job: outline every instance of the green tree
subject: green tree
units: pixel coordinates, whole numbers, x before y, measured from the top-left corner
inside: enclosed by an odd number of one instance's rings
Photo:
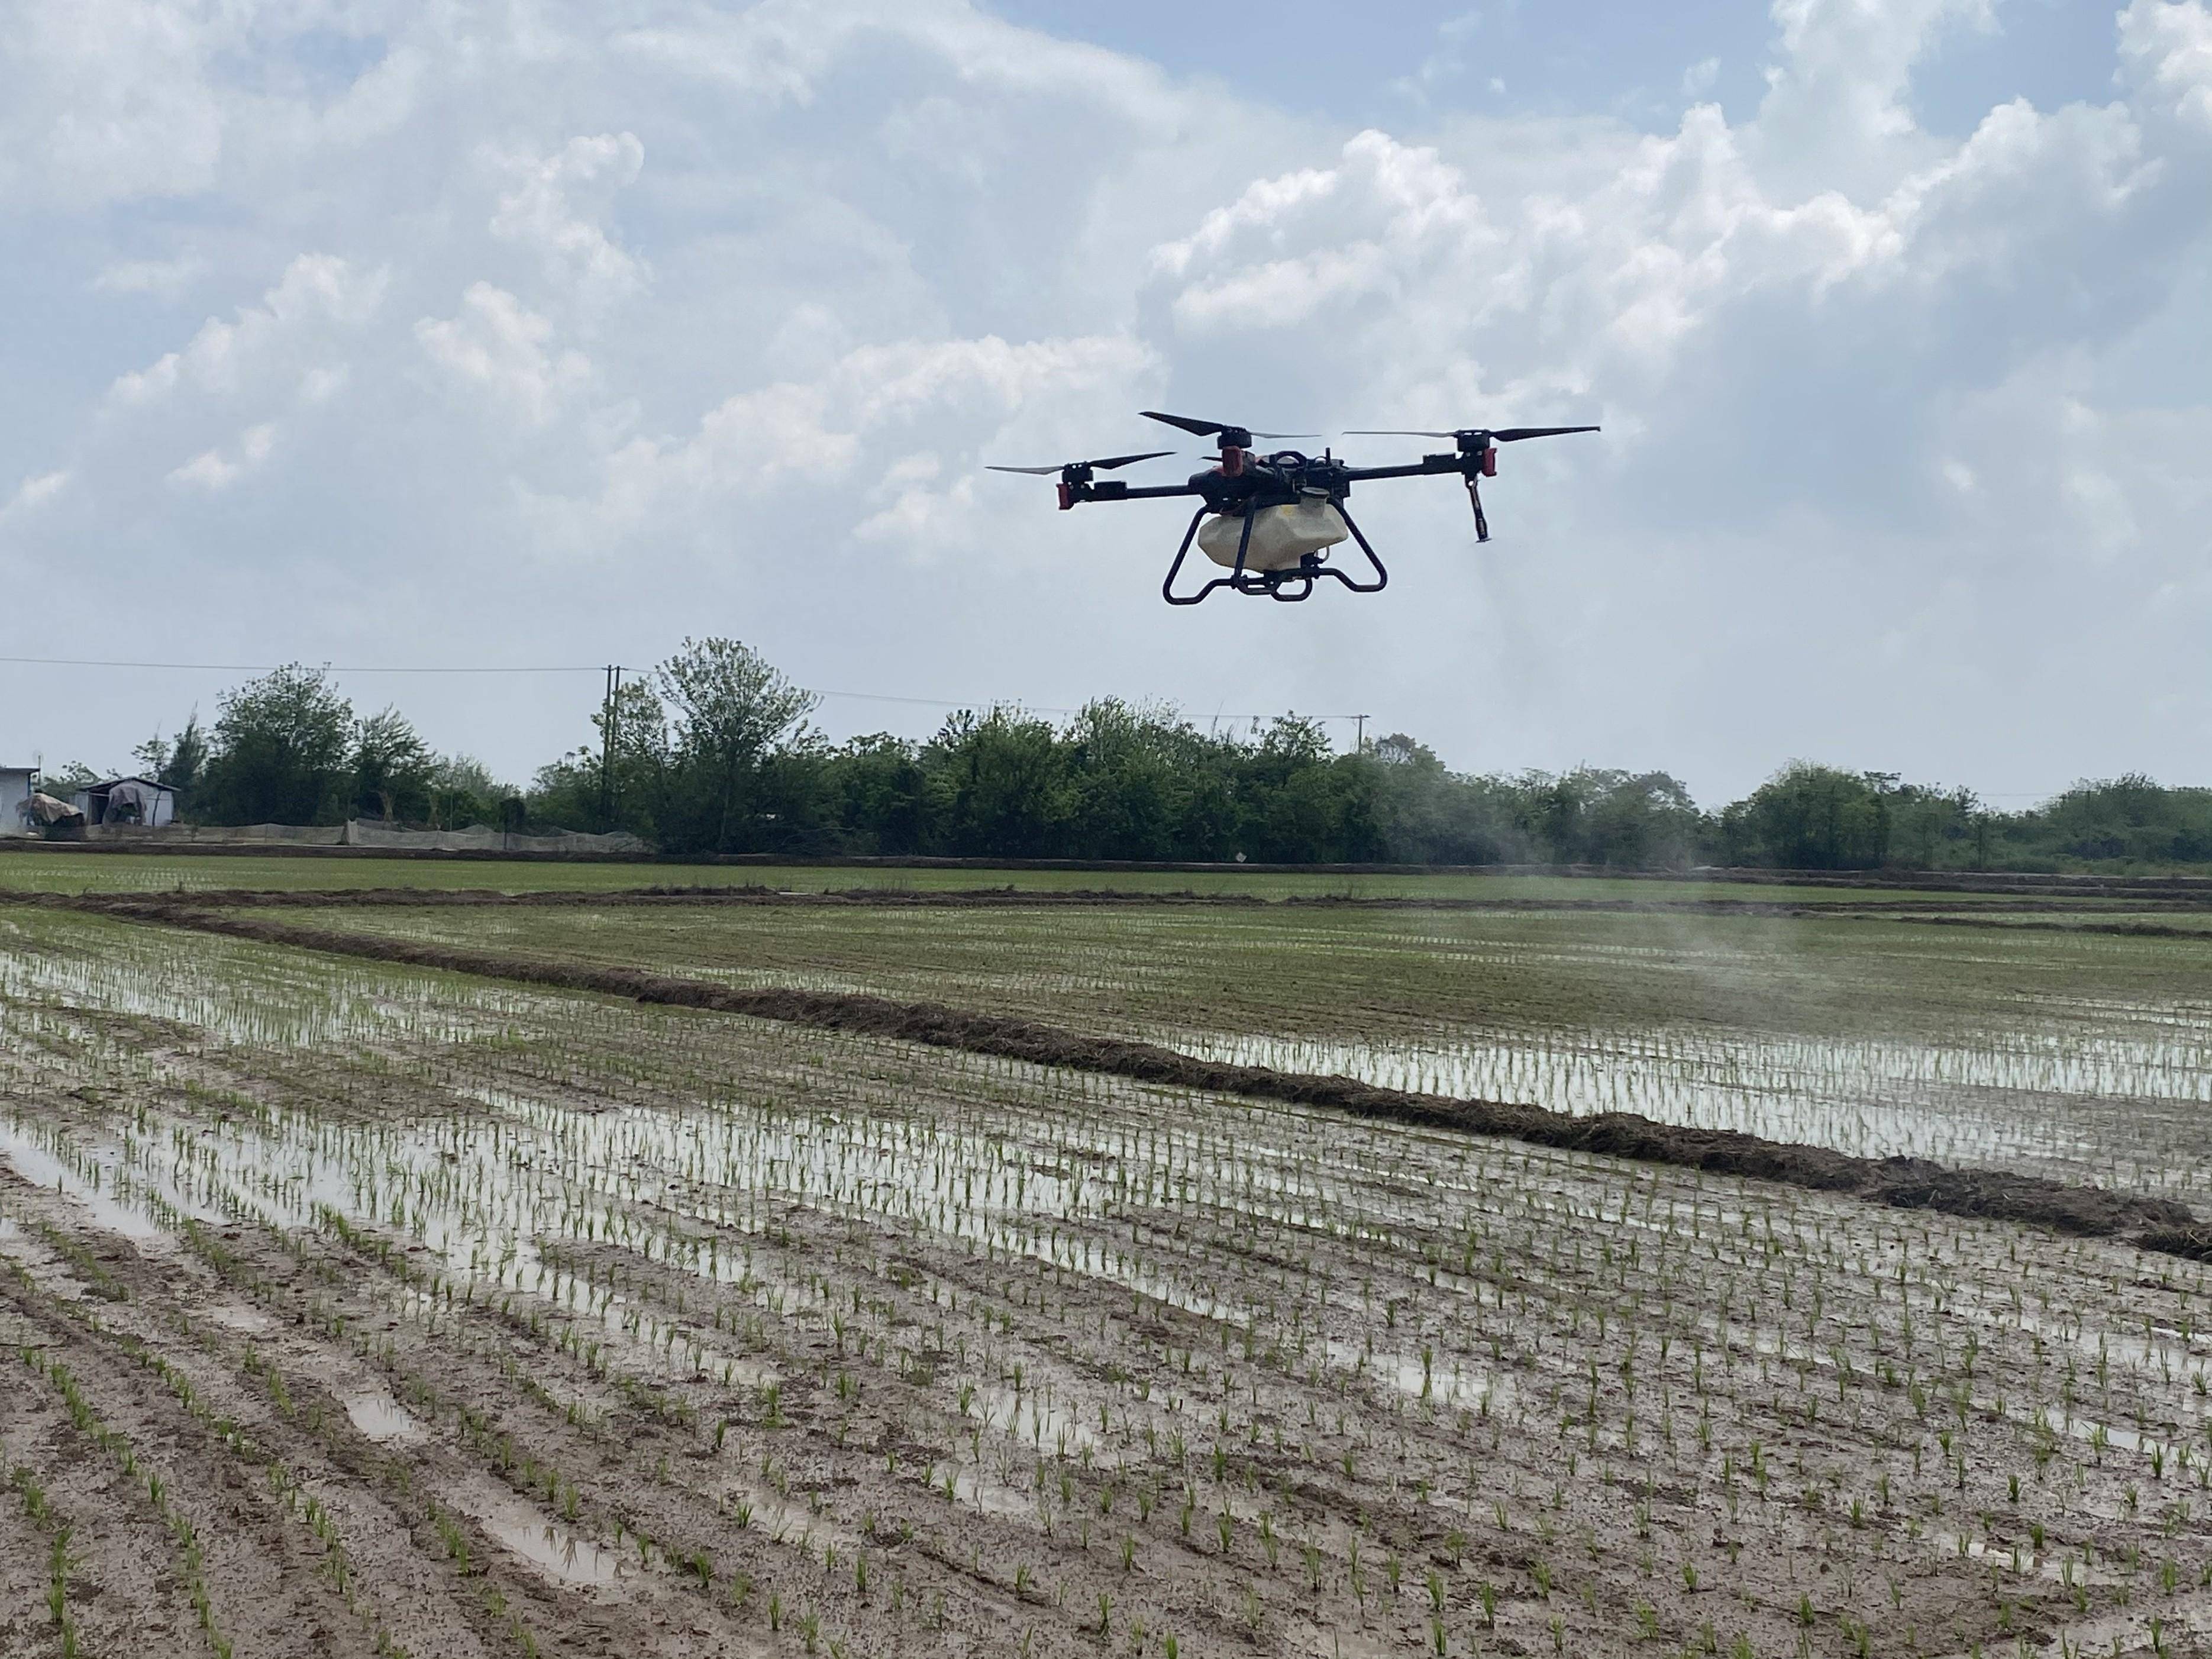
[[[767,833],[757,820],[757,783],[763,762],[798,736],[818,701],[812,693],[793,684],[757,653],[735,640],[685,640],[680,651],[656,670],[655,684],[673,711],[672,761],[680,775],[680,799],[674,803],[684,840],[700,850],[733,851],[759,844]]]
[[[1933,869],[1980,866],[1987,858],[1986,811],[1972,790],[1900,784],[1888,793],[1892,826],[1891,860],[1903,866]]]
[[[599,831],[623,829],[648,840],[660,839],[662,820],[669,817],[673,772],[666,711],[648,682],[632,679],[618,689],[611,705],[604,702],[591,718],[599,739],[540,769],[532,783],[530,811],[539,820],[564,828]]]
[[[1290,863],[1339,861],[1376,857],[1380,845],[1372,767],[1358,757],[1334,757],[1320,723],[1288,714],[1270,723],[1258,742],[1243,748],[1237,758],[1237,849],[1259,861]]]
[[[1542,793],[1553,803],[1570,803],[1547,827],[1547,840],[1553,861],[1635,869],[1679,866],[1689,862],[1704,830],[1704,821],[1683,783],[1663,772],[1634,774],[1621,770],[1583,768],[1553,780]]]
[[[1475,865],[1527,861],[1532,855],[1516,822],[1511,789],[1496,779],[1455,775],[1432,750],[1409,735],[1400,732],[1376,740],[1364,758],[1375,781],[1378,827],[1385,860],[1401,862]]]
[[[675,778],[666,710],[648,682],[632,679],[619,688],[611,706],[604,702],[591,718],[598,739],[538,769],[529,798],[532,817],[551,825],[582,830],[625,830],[648,840],[670,839],[672,850],[690,850],[662,833],[662,822],[676,818],[672,805]]]
[[[1067,757],[1051,723],[1014,709],[995,708],[984,717],[964,710],[947,720],[930,745],[924,765],[933,827],[941,847],[961,856],[1051,857],[1062,849],[1060,838],[1075,805],[1067,776]]]
[[[1068,799],[1067,849],[1076,857],[1167,860],[1194,856],[1189,848],[1206,840],[1202,827],[1194,823],[1190,807],[1206,770],[1200,735],[1168,708],[1133,706],[1111,698],[1091,702],[1073,717],[1065,734]]]
[[[173,742],[162,737],[159,731],[131,751],[143,775],[173,790],[179,815],[188,811],[208,757],[207,736],[198,724],[196,708],[188,717]]]
[[[1731,804],[1722,814],[1721,830],[1730,862],[1782,868],[1834,870],[1877,868],[1888,861],[1892,830],[1890,796],[1897,783],[1893,775],[1854,774],[1798,760],[1790,763],[1746,799]]]
[[[2124,861],[2142,866],[2212,860],[2212,789],[2164,787],[2140,773],[2112,779],[2080,781],[2010,827],[2009,839],[2039,853],[2044,861]]]
[[[196,708],[189,715],[156,772],[155,781],[175,791],[180,809],[190,810],[209,760],[209,744],[206,732],[198,723]]]
[[[294,663],[224,694],[220,701],[203,793],[204,817],[218,823],[270,822],[307,825],[337,821],[349,805],[354,721],[350,703],[320,672]]]
[[[389,708],[357,723],[351,760],[353,802],[357,810],[373,811],[375,816],[390,822],[428,818],[437,759],[409,720],[394,708]]]
[[[515,798],[517,792],[498,781],[481,762],[464,755],[435,757],[429,769],[427,784],[428,823],[434,829],[453,829],[500,821],[505,804]]]
[[[831,807],[844,847],[856,853],[894,856],[920,854],[927,847],[924,774],[918,745],[885,732],[851,739],[830,758],[828,769]]]

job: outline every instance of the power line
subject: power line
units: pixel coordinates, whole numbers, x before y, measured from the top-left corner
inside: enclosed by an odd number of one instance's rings
[[[4,665],[223,672],[269,672],[292,664],[187,663],[0,656],[0,663]],[[603,673],[602,665],[495,665],[343,666],[325,662],[319,665],[326,672],[355,674],[474,673],[493,674]]]

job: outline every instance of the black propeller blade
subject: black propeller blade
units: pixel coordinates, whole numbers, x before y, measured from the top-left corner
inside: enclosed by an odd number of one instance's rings
[[[1054,476],[1072,468],[1088,470],[1114,470],[1144,460],[1168,456],[1175,452],[1146,452],[1143,453],[1044,466],[1017,466],[988,465],[986,470],[1034,476]]]
[[[1486,438],[1493,442],[1510,442],[1531,438],[1598,431],[1602,428],[1594,426],[1444,430],[1413,429],[1352,429],[1344,435],[1407,435],[1465,441]]]
[[[1228,434],[1240,434],[1247,440],[1255,438],[1275,440],[1309,439],[1321,434],[1255,431],[1230,423],[1206,421],[1157,411],[1139,411],[1142,416],[1169,424],[1202,437],[1221,434],[1226,443]]]

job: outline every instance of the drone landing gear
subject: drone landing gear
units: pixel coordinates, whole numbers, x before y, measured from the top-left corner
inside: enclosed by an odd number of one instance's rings
[[[1374,580],[1361,582],[1345,571],[1325,564],[1322,554],[1308,553],[1296,568],[1264,571],[1246,569],[1253,520],[1248,513],[1240,537],[1237,561],[1229,574],[1208,580],[1194,592],[1178,597],[1173,587],[1200,526],[1211,507],[1201,507],[1193,515],[1162,586],[1163,598],[1172,605],[1195,605],[1218,589],[1226,587],[1245,594],[1263,594],[1280,603],[1298,603],[1310,597],[1319,578],[1334,579],[1356,593],[1381,592],[1388,584],[1388,572],[1353,519],[1339,502],[1338,510],[1372,570]]]

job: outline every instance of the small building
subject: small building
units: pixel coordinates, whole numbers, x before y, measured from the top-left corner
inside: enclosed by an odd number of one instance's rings
[[[83,815],[87,825],[127,825],[157,829],[174,822],[175,791],[155,781],[139,776],[112,778],[87,786],[75,793],[74,804]]]
[[[33,833],[27,817],[27,805],[35,787],[40,771],[34,767],[0,766],[0,836]]]

